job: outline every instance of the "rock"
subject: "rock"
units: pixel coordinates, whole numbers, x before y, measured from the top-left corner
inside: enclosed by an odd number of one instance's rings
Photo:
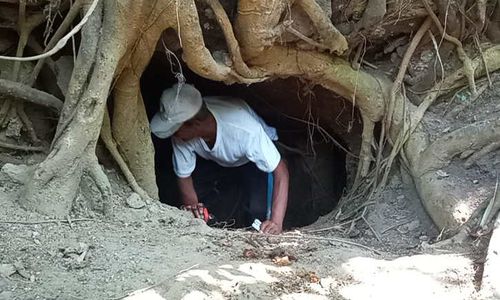
[[[7,163],[1,168],[0,172],[4,173],[6,175],[13,181],[17,183],[24,184],[24,182],[26,182],[29,169],[29,167],[23,164],[17,165],[9,163]]]
[[[137,193],[133,193],[127,198],[126,202],[128,206],[135,209],[139,209],[143,208],[146,204]]]
[[[446,172],[442,170],[437,170],[436,173],[438,177],[438,179],[441,179],[449,177],[449,174]]]

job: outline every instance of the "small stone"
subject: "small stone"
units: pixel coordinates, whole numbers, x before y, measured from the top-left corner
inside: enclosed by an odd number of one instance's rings
[[[406,197],[403,195],[398,196],[396,199],[398,200],[402,200]]]
[[[127,198],[126,202],[128,206],[132,208],[139,209],[143,208],[146,204],[145,203],[137,193],[133,193]]]
[[[7,163],[1,168],[1,172],[8,176],[11,180],[17,183],[22,183],[26,182],[27,178],[27,175],[29,167],[25,165],[17,165],[9,163]]]
[[[425,235],[423,235],[419,237],[419,240],[422,241],[428,241],[429,239],[429,237]]]
[[[477,180],[473,180],[473,184],[478,184],[480,182]]]
[[[437,170],[436,173],[438,177],[438,179],[446,178],[449,177],[449,174],[446,172],[442,170]]]

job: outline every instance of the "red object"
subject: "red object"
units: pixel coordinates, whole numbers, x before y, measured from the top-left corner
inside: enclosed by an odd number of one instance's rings
[[[207,208],[205,207],[203,207],[203,218],[205,222],[208,222],[210,220],[210,216]]]

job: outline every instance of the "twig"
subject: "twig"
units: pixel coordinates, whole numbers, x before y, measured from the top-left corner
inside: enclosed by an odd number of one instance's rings
[[[474,39],[475,41],[481,56],[485,69],[486,74],[490,88],[493,85],[492,82],[490,75],[490,74],[486,60],[480,44],[479,39],[476,32],[476,34],[474,37]]]
[[[482,228],[487,224],[493,219],[493,217],[500,208],[500,196],[498,192],[499,181],[498,174],[497,176],[494,194],[487,207],[482,217],[479,225]]]
[[[372,232],[375,236],[377,240],[381,243],[382,243],[382,241],[378,233],[377,232],[366,219],[363,215],[361,218],[367,225]]]
[[[301,238],[313,240],[328,241],[346,244],[362,248],[373,252],[379,255],[381,255],[381,253],[377,250],[368,246],[363,245],[358,243],[343,239],[339,238],[327,237],[323,237],[311,235],[301,235],[299,236],[295,235],[291,235],[284,234],[275,236],[277,238],[285,238],[283,239],[292,238]]]
[[[298,239],[303,238],[301,239],[317,240],[324,241],[328,241],[346,244],[362,248],[373,252],[376,254],[381,255],[381,252],[373,248],[351,241],[339,238],[329,237],[322,237],[313,235],[303,234],[296,235],[292,234],[285,234],[287,233],[279,235],[261,235],[280,239],[291,239],[293,238]],[[235,231],[230,231],[236,235],[244,236],[247,235],[255,235],[255,232]]]
[[[411,222],[411,220],[407,220],[402,222],[401,222],[388,227],[388,228],[385,229],[381,231],[381,234],[383,234],[393,229],[397,228],[410,222]]]
[[[52,223],[57,223],[55,224],[64,223],[70,223],[70,221],[66,220],[44,220],[42,221],[0,221],[0,224],[10,224],[29,225],[43,224]],[[71,219],[71,222],[75,222],[92,221],[96,221],[96,219],[84,218],[81,218],[77,219]]]
[[[334,230],[341,230],[342,228],[343,227],[339,224],[338,224],[331,226],[322,228],[306,230],[305,232],[308,233],[315,233],[327,231]]]
[[[427,32],[431,25],[432,20],[429,16],[421,26],[413,38],[405,53],[399,68],[399,70],[390,92],[390,97],[387,111],[387,115],[386,122],[387,126],[386,130],[389,131],[392,123],[392,118],[393,116],[396,98],[396,95],[400,89],[410,61],[416,49],[424,35]]]
[[[87,21],[95,9],[99,1],[100,0],[94,0],[91,5],[89,9],[85,15],[79,23],[67,34],[50,50],[42,54],[26,57],[18,57],[4,56],[0,56],[0,60],[21,61],[33,61],[52,56],[64,47],[69,39],[77,33],[83,26]]]
[[[46,53],[48,49],[49,49],[55,46],[57,41],[61,38],[63,34],[69,27],[77,15],[80,10],[82,6],[82,0],[77,0],[71,7],[65,18],[59,27],[49,41],[43,52]],[[30,77],[29,85],[32,86],[35,82],[42,67],[44,65],[45,59],[41,58],[37,63],[34,68]]]
[[[465,52],[462,43],[456,38],[447,34],[446,29],[442,25],[439,20],[439,19],[434,12],[427,1],[428,0],[421,0],[425,7],[429,15],[433,19],[434,23],[442,35],[442,38],[455,45],[457,50],[458,57],[462,61],[464,69],[464,73],[468,80],[471,91],[474,95],[478,92],[476,87],[474,74],[475,72],[472,62]]]

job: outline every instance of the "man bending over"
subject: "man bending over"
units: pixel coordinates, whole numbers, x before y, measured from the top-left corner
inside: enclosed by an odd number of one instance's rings
[[[172,137],[174,171],[178,179],[178,185],[184,208],[193,212],[194,216],[207,220],[207,212],[216,206],[211,195],[217,192],[218,185],[223,179],[223,174],[231,174],[229,177],[241,187],[242,208],[246,226],[250,226],[255,218],[262,221],[260,229],[263,233],[278,234],[282,232],[283,221],[287,207],[289,174],[287,166],[273,142],[278,138],[276,129],[267,125],[243,100],[227,97],[202,97],[200,93],[194,86],[187,84],[175,84],[172,88],[164,90],[160,100],[160,110],[151,120],[151,131],[160,138]],[[230,168],[229,173],[225,172],[224,168]]]

